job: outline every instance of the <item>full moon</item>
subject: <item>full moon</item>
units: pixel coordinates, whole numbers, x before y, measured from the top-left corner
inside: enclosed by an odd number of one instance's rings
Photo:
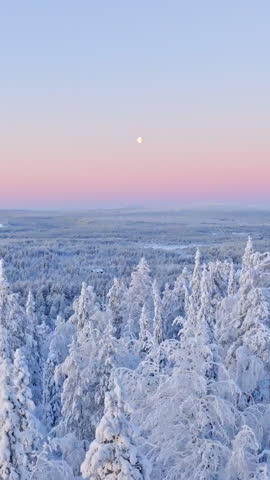
[[[137,143],[139,144],[143,143],[143,139],[140,135],[137,139]]]

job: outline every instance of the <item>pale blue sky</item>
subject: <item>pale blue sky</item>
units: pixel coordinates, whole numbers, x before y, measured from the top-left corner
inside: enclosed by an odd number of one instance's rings
[[[31,157],[33,146],[57,151],[64,143],[68,146],[107,143],[109,147],[117,148],[121,140],[127,149],[131,137],[141,134],[157,144],[157,149],[191,143],[199,146],[205,143],[214,149],[221,142],[243,145],[245,141],[269,148],[270,76],[269,50],[270,42],[270,2],[265,0],[204,0],[167,0],[106,0],[64,0],[28,1],[11,0],[0,4],[0,23],[1,67],[0,88],[0,133],[4,142],[0,159],[4,162],[6,152],[10,152],[11,146]]]

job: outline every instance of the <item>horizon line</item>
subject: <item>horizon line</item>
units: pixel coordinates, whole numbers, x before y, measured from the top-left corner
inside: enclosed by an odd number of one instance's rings
[[[235,209],[239,208],[248,210],[251,209],[270,209],[270,202],[249,202],[251,203],[243,202],[183,202],[182,204],[170,203],[155,204],[149,205],[149,204],[105,205],[97,205],[82,207],[84,206],[70,206],[64,207],[56,206],[52,207],[46,206],[32,207],[8,207],[0,208],[0,212],[15,212],[22,213],[24,212],[29,213],[33,212],[37,213],[39,212],[58,213],[68,212],[66,213],[77,212],[102,211],[123,210],[146,210],[150,211],[169,210],[180,210],[202,208],[226,208]]]

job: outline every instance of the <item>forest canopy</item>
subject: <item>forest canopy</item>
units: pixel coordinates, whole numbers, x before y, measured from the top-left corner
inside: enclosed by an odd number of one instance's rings
[[[192,268],[184,267],[172,284],[163,284],[152,274],[147,260],[142,256],[128,279],[115,277],[102,302],[92,286],[83,281],[79,294],[74,298],[71,315],[48,316],[39,308],[37,295],[30,290],[23,305],[8,283],[4,261],[0,261],[0,392],[2,409],[0,415],[0,477],[4,480],[69,480],[74,479],[103,480],[244,480],[269,478],[270,338],[269,312],[270,290],[270,253],[257,253],[249,237],[241,262],[236,264],[227,259],[203,261],[198,248]]]

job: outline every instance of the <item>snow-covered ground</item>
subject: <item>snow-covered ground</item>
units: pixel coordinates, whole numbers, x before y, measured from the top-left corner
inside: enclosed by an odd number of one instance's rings
[[[144,248],[151,248],[157,250],[164,250],[168,251],[179,250],[183,250],[193,248],[197,248],[203,245],[195,244],[196,243],[192,244],[191,243],[189,244],[182,245],[180,244],[173,245],[159,244],[148,244],[144,245]]]

